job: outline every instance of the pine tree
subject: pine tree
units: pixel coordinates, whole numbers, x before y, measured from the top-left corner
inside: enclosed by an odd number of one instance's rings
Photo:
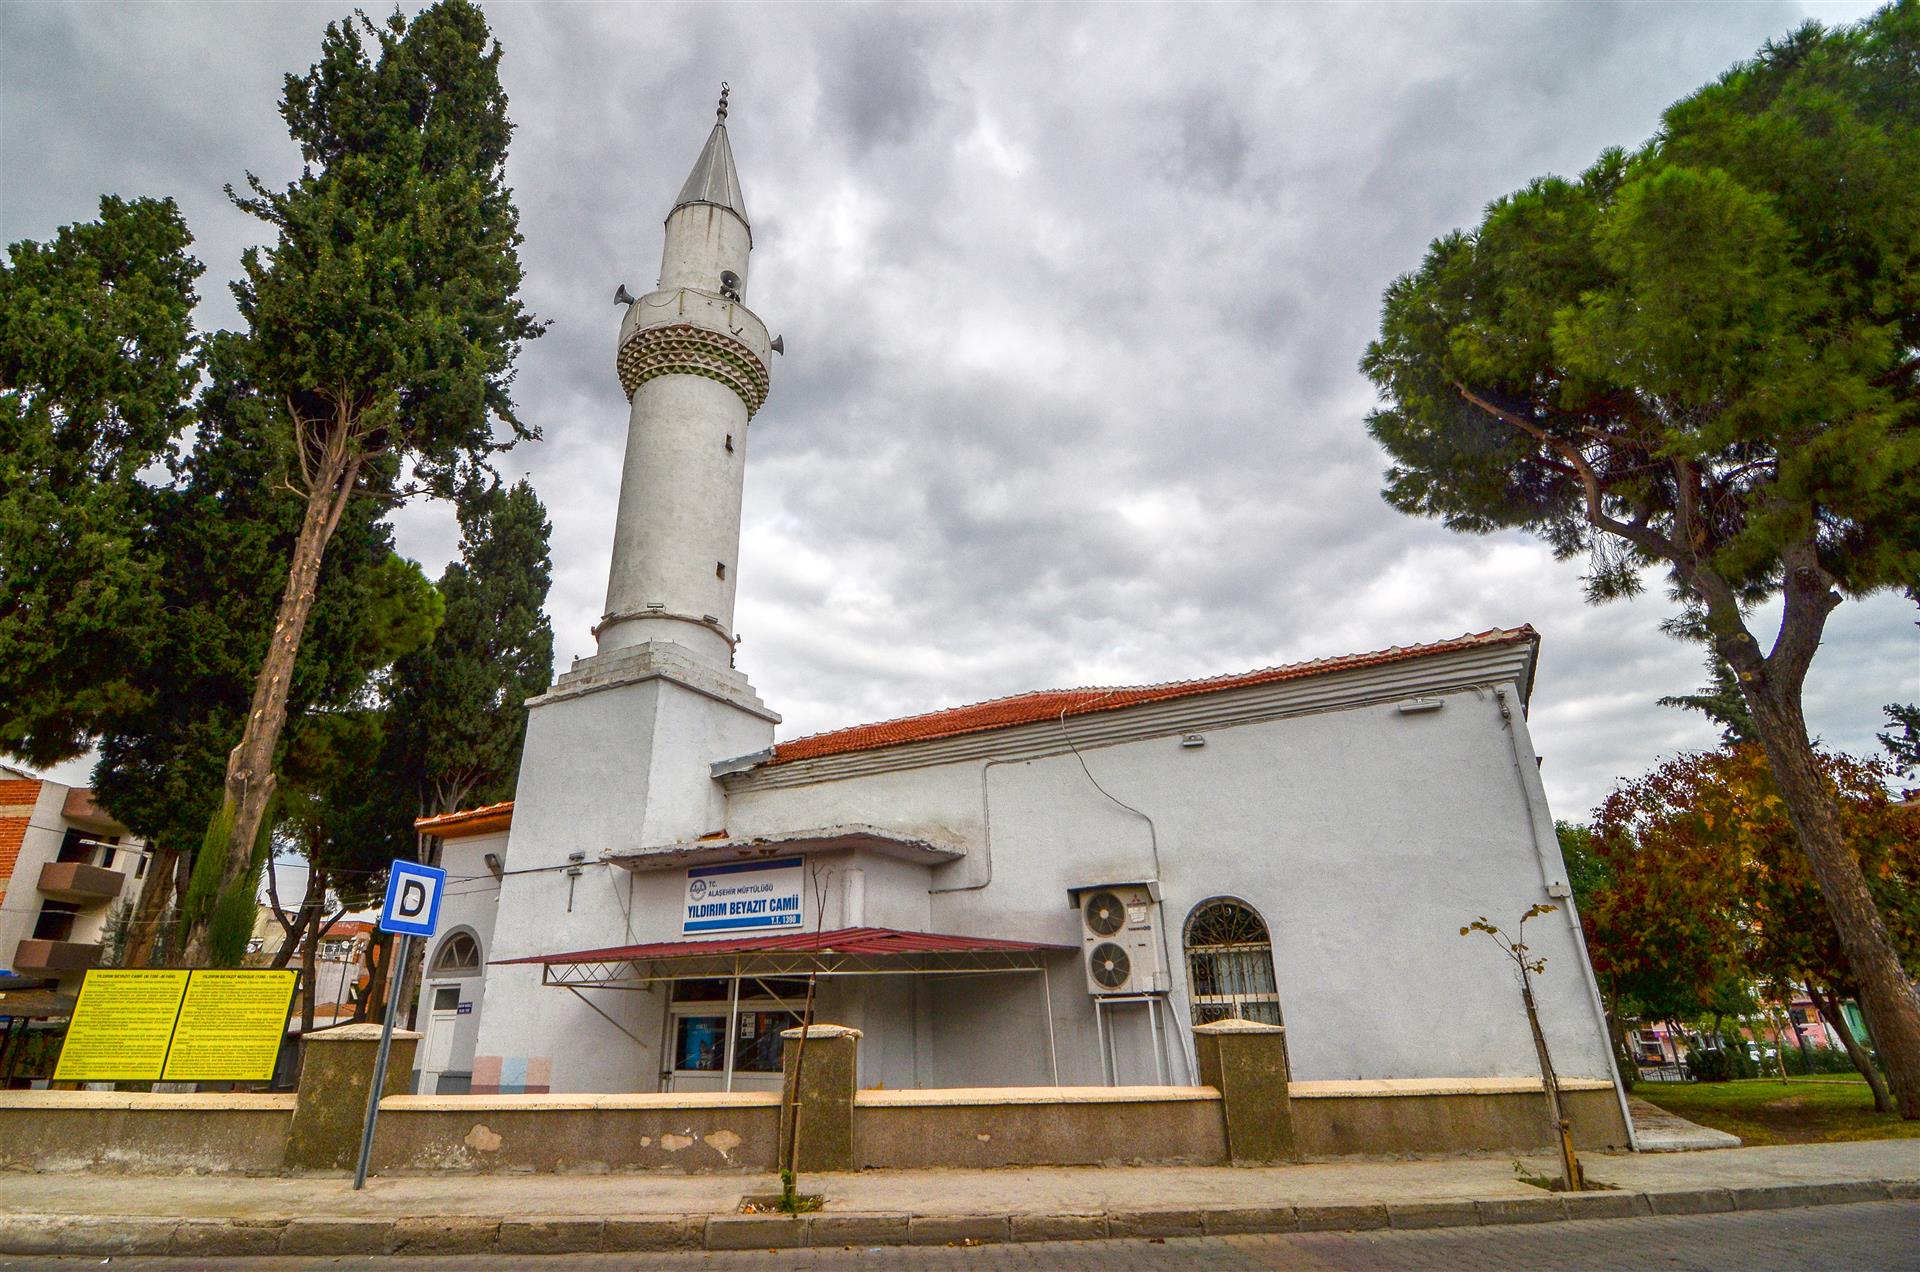
[[[1714,722],[1721,730],[1723,745],[1736,746],[1757,740],[1753,719],[1734,673],[1718,655],[1710,652],[1705,660],[1710,682],[1693,694],[1663,696],[1657,700],[1659,705],[1700,712]]]
[[[543,610],[552,575],[544,506],[526,481],[511,486],[478,488],[462,501],[460,558],[449,564],[437,585],[446,605],[445,618],[432,643],[396,664],[393,685],[394,754],[390,767],[411,774],[421,815],[449,812],[469,803],[491,803],[511,796],[525,734],[527,700],[547,688],[552,672],[553,633]]]
[[[101,714],[139,705],[126,673],[146,654],[152,634],[158,558],[147,536],[153,493],[141,473],[169,457],[185,424],[198,364],[190,318],[200,264],[186,253],[191,238],[172,201],[104,198],[98,221],[63,227],[49,243],[16,242],[0,275],[0,668],[0,749],[43,765],[84,753]]]
[[[274,227],[275,243],[246,253],[234,296],[250,332],[246,377],[272,405],[276,449],[305,504],[287,576],[238,742],[230,752],[193,892],[219,900],[250,889],[247,874],[276,790],[275,761],[326,552],[355,497],[377,496],[389,505],[421,492],[450,495],[499,449],[534,435],[516,416],[509,391],[517,348],[542,330],[519,303],[518,217],[503,178],[510,126],[498,73],[500,50],[478,9],[466,0],[441,0],[409,21],[397,13],[378,26],[363,17],[327,27],[320,60],[306,75],[287,77],[281,112],[306,164],[299,178],[278,192],[251,176],[235,204]],[[207,957],[209,908],[194,914],[187,939],[190,962]]]
[[[1368,427],[1393,458],[1385,494],[1392,505],[1468,532],[1529,528],[1564,556],[1589,555],[1592,600],[1633,593],[1646,569],[1664,569],[1677,596],[1703,615],[1714,654],[1732,670],[1875,1027],[1903,1117],[1920,1119],[1920,1003],[1845,836],[1804,720],[1803,687],[1830,615],[1845,597],[1910,587],[1920,575],[1920,60],[1920,1],[1900,0],[1855,27],[1827,30],[1811,23],[1667,110],[1659,136],[1633,154],[1611,149],[1575,181],[1547,176],[1492,204],[1477,229],[1445,235],[1386,295],[1380,336],[1362,362],[1384,398]],[[1763,645],[1756,607],[1778,597],[1779,627]]]
[[[193,858],[210,818],[219,812],[221,774],[234,738],[239,734],[276,613],[274,590],[286,570],[300,525],[303,502],[283,484],[270,444],[270,407],[242,376],[244,337],[224,332],[209,340],[194,449],[173,462],[170,485],[152,492],[153,514],[144,546],[156,559],[151,630],[138,658],[122,670],[130,705],[92,720],[100,751],[92,782],[104,808],[155,845],[155,858],[133,927],[130,962],[146,962],[158,941],[173,958],[181,953],[160,926],[164,914],[183,899],[173,895],[174,860]],[[431,638],[440,603],[416,565],[397,556],[379,506],[363,500],[345,515],[319,580],[311,625],[289,690],[290,746],[307,718],[349,710],[366,698],[371,681],[395,659]]]

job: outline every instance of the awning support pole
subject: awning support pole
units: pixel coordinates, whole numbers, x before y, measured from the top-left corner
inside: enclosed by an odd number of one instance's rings
[[[660,1091],[669,1092],[673,1089],[673,1074],[678,1061],[677,1052],[678,1041],[675,1030],[672,1009],[674,994],[674,986],[670,981],[662,992],[661,1057],[661,1072]]]
[[[1167,1036],[1160,1026],[1160,999],[1151,996],[1146,1002],[1146,1027],[1154,1039],[1154,1076],[1160,1079],[1160,1087],[1173,1082],[1173,1057],[1167,1056]]]
[[[1109,1049],[1103,1001],[1100,997],[1096,996],[1094,1000],[1097,1040],[1097,1044],[1102,1064],[1103,1085],[1110,1086],[1114,1085],[1113,1068]]]
[[[725,1061],[724,1090],[730,1093],[733,1089],[736,1055],[736,1043],[740,993],[740,965],[737,955],[734,961],[734,971],[731,981],[731,991],[726,1044],[724,1049]]]
[[[1044,959],[1041,959],[1041,968],[1048,1057],[1052,1086],[1060,1086],[1054,1025],[1051,1007],[1050,975]]]

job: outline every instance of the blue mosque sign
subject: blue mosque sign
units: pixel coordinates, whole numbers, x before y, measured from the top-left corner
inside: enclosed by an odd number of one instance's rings
[[[687,870],[682,935],[696,935],[743,931],[800,931],[802,924],[804,874],[801,856],[762,861],[741,862],[691,868]]]

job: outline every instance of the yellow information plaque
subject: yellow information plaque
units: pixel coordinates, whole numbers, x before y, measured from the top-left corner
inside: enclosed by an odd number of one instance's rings
[[[88,971],[76,1002],[53,1077],[60,1081],[264,1081],[271,1080],[298,974],[290,970],[167,970],[97,969]]]
[[[53,1077],[61,1081],[160,1080],[190,972],[183,970],[95,970],[88,971],[75,1006]]]
[[[167,1081],[264,1081],[271,1078],[283,1035],[297,973],[290,970],[195,970],[187,987],[164,1070]]]

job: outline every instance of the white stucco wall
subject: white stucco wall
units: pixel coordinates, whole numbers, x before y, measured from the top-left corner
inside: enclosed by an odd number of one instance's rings
[[[772,741],[770,720],[657,676],[573,696],[549,696],[531,706],[490,961],[677,937],[684,875],[635,876],[601,858],[608,851],[689,840],[725,827],[726,795],[708,772],[713,760],[765,748]],[[589,999],[542,983],[539,966],[493,967],[489,968],[475,1055],[500,1057],[507,1069],[549,1070],[554,1091],[654,1090],[658,1082],[661,1000],[654,992],[588,991]],[[577,878],[566,874],[574,852],[582,854]]]
[[[484,860],[490,852],[505,861],[508,833],[504,831],[443,842],[440,863],[448,874],[436,933],[426,948],[416,1014],[416,1027],[424,1032],[428,1028],[436,989],[449,986],[458,988],[461,1004],[471,1004],[470,1013],[456,1019],[450,1059],[444,1072],[470,1073],[485,1007],[484,996],[486,962],[494,957],[494,936],[501,888]],[[480,974],[468,976],[442,975],[434,970],[442,946],[455,932],[470,932],[479,944],[482,963]],[[425,1039],[415,1052],[416,1073],[426,1058]]]
[[[1482,913],[1505,925],[1546,896],[1547,873],[1563,876],[1556,844],[1535,841],[1537,820],[1551,833],[1535,775],[1521,771],[1494,691],[1449,693],[1442,711],[1404,715],[1389,703],[1206,730],[1204,747],[1182,748],[1178,734],[1083,748],[1087,766],[1102,785],[1152,818],[1153,826],[1101,796],[1070,752],[1002,764],[978,760],[803,786],[736,792],[727,813],[732,833],[859,820],[958,834],[973,856],[938,871],[934,887],[989,883],[930,896],[931,929],[946,932],[1079,944],[1078,916],[1067,906],[1067,888],[1096,882],[1159,877],[1169,928],[1176,1022],[1187,1024],[1180,926],[1195,905],[1215,895],[1236,895],[1268,922],[1295,1075],[1303,1079],[1529,1075],[1537,1070],[1510,968],[1484,938],[1462,939],[1457,929]],[[1570,1076],[1609,1077],[1605,1040],[1567,910],[1529,924],[1529,940],[1550,965],[1538,988],[1555,1062]],[[1026,1028],[982,1028],[1000,1002],[1017,1016],[1034,995],[975,985],[953,991],[935,1019],[937,1066],[950,1071],[996,1070],[1001,1039]],[[1056,1028],[1065,1080],[1093,1080],[1081,1058],[1093,1055],[1091,1008],[1075,963],[1055,978]],[[1517,712],[1522,751],[1533,754]],[[990,811],[990,837],[982,831],[981,808]],[[881,890],[868,880],[869,908]]]
[[[826,875],[824,929],[849,925],[843,881],[850,868],[864,874],[864,925],[1080,945],[1069,887],[1157,876],[1163,890],[1172,982],[1168,1077],[1191,1080],[1182,923],[1200,901],[1227,894],[1250,903],[1268,923],[1294,1072],[1301,1080],[1528,1076],[1537,1070],[1510,968],[1484,938],[1460,938],[1458,928],[1482,914],[1508,925],[1564,876],[1537,778],[1523,718],[1490,686],[1447,693],[1443,710],[1406,715],[1388,701],[1204,729],[1204,747],[1181,747],[1186,728],[1081,746],[1086,770],[1070,751],[965,760],[807,784],[735,790],[700,826],[732,837],[858,822],[967,848],[967,858],[932,868],[868,851],[822,853],[809,863]],[[862,1082],[895,1087],[1050,1082],[1045,1040],[1049,1002],[1061,1082],[1103,1080],[1091,1002],[1076,952],[1049,961],[1050,1001],[1036,976],[850,979],[822,989],[820,1016],[864,1029]],[[657,1081],[663,1003],[656,995],[587,991],[619,1029],[565,991],[538,985],[537,969],[491,969],[481,1050],[552,1056],[555,1089],[653,1089]],[[567,911],[565,874],[549,870],[508,877],[493,958],[679,938],[684,871],[629,874],[587,858]],[[1555,1063],[1570,1077],[1610,1077],[1604,1031],[1567,910],[1530,923],[1528,938],[1549,965],[1537,988]],[[601,794],[537,817],[516,814],[510,871],[565,859],[559,843],[597,845],[637,819],[657,823],[651,844],[688,840],[692,804],[658,821]],[[1118,1081],[1160,1081],[1146,1011],[1134,1006],[1112,1012]],[[574,793],[609,790],[607,778],[588,773],[563,786]],[[680,732],[675,747],[714,747],[715,735]],[[1096,790],[1087,773],[1153,821],[1122,809]],[[627,753],[629,770],[660,761]],[[816,924],[810,887],[805,924]]]

